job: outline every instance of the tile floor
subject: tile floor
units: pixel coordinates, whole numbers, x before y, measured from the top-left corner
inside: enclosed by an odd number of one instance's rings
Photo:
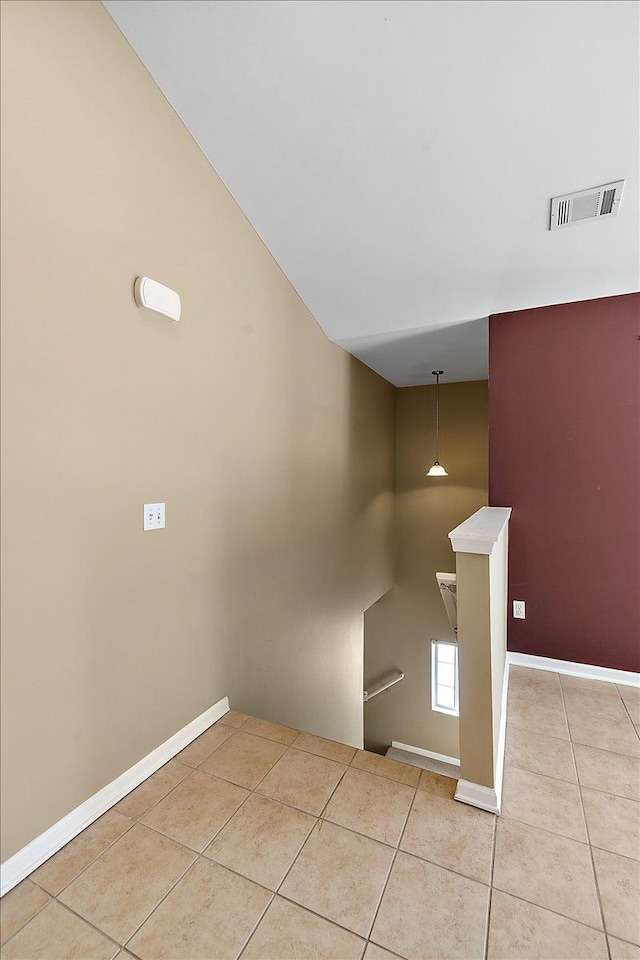
[[[510,675],[503,815],[499,818],[453,801],[455,780],[231,711],[2,899],[2,957],[8,960],[39,958],[169,958],[266,960],[316,958],[404,958],[622,960],[640,957],[639,909],[640,691],[514,667]]]

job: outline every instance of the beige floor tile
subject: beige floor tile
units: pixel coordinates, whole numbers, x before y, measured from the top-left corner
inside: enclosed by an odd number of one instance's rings
[[[532,733],[516,728],[509,731],[506,742],[505,764],[546,776],[571,782],[576,782],[575,768],[570,742],[541,734]]]
[[[237,957],[265,910],[272,896],[269,891],[211,861],[199,858],[127,945],[141,960],[211,960],[226,960]]]
[[[298,735],[298,731],[287,727],[253,717],[249,717],[243,724],[243,731],[267,738],[286,745],[291,745]]]
[[[363,960],[396,960],[397,955],[390,952],[381,947],[376,944],[369,942],[367,945],[364,955]]]
[[[579,791],[577,785],[517,768],[506,766],[504,772],[502,807],[502,817],[516,820],[585,842],[587,838]]]
[[[201,765],[199,769],[249,789],[254,788],[288,748],[274,741],[249,734],[239,730],[207,758]]]
[[[264,960],[271,957],[280,960],[334,960],[339,957],[345,960],[360,960],[365,941],[291,902],[275,897],[242,955],[243,960]]]
[[[39,913],[10,940],[2,949],[3,960],[75,960],[112,960],[119,950],[118,946],[54,900]]]
[[[589,845],[515,821],[499,818],[497,824],[493,880],[493,887],[598,929],[602,928],[601,923]]]
[[[428,770],[422,770],[418,784],[418,788],[435,795],[452,799],[454,798],[457,786],[457,780]]]
[[[290,749],[277,763],[257,787],[257,792],[263,795],[301,809],[315,816],[320,814],[347,768],[342,764],[301,751]]]
[[[201,852],[241,805],[249,794],[244,789],[196,770],[145,816],[142,822],[184,845]]]
[[[560,675],[554,671],[538,670],[533,668],[516,665],[511,665],[509,671],[509,685],[519,680],[525,683],[548,683],[555,686],[559,683]]]
[[[640,803],[605,793],[583,788],[582,794],[590,841],[593,846],[626,856],[640,860]]]
[[[286,897],[364,937],[368,935],[394,855],[392,848],[328,822],[320,822],[312,833],[284,882],[280,892]]]
[[[421,769],[368,751],[358,750],[352,761],[351,766],[369,773],[403,783],[409,786],[416,787],[419,781]]]
[[[640,723],[640,688],[628,686],[619,685],[618,690],[632,721],[637,724]]]
[[[234,710],[229,710],[217,723],[231,726],[238,728],[242,726],[248,718],[248,715]]]
[[[340,743],[315,736],[305,733],[300,733],[293,744],[295,748],[345,764],[349,764],[355,755],[356,748]]]
[[[218,747],[233,735],[235,727],[229,725],[225,725],[218,722],[210,727],[190,744],[175,756],[174,760],[191,767],[197,767]]]
[[[583,787],[587,787],[630,799],[640,801],[640,759],[575,743],[574,749],[579,781]]]
[[[594,698],[604,698],[619,699],[619,694],[617,686],[613,683],[594,679],[561,674],[559,677],[560,683],[564,694],[571,693],[582,693],[585,697]]]
[[[525,683],[509,683],[508,696],[508,706],[515,707],[539,707],[545,710],[563,709],[563,695],[561,685],[556,681],[544,684],[534,683],[531,679]]]
[[[634,757],[640,757],[640,742],[632,724],[627,715],[620,715],[614,718],[608,715],[600,714],[595,710],[568,708],[568,714],[570,731],[573,742],[582,744]]]
[[[608,937],[611,960],[640,960],[640,946],[623,941],[613,937]]]
[[[399,847],[404,851],[485,883],[490,883],[490,874],[495,816],[459,802],[418,791]]]
[[[488,948],[488,960],[548,960],[555,957],[564,960],[608,960],[606,941],[603,933],[552,912],[513,897],[494,889],[492,896]]]
[[[52,895],[56,895],[86,867],[132,826],[134,821],[116,812],[109,810],[48,860],[30,876],[34,881]]]
[[[279,886],[317,820],[313,817],[293,808],[254,794],[238,811],[204,851],[205,855],[254,881],[274,891]]]
[[[594,847],[593,854],[599,890],[607,933],[622,940],[640,945],[640,868],[636,860],[626,858]]]
[[[509,694],[507,713],[507,727],[508,733],[515,731],[528,735],[533,734],[549,736],[557,739],[570,740],[569,733],[564,706],[556,702],[552,705],[546,706],[539,703],[527,701],[518,701]]]
[[[565,708],[570,721],[573,717],[585,714],[589,717],[606,717],[612,720],[629,720],[627,711],[614,685],[606,685],[611,687],[613,692],[597,695],[591,692],[587,693],[573,689],[565,690],[564,695]]]
[[[115,960],[135,960],[132,954],[125,950],[121,950],[116,956]]]
[[[164,797],[182,780],[191,773],[192,768],[173,759],[160,768],[151,776],[120,801],[114,808],[117,812],[134,819],[139,819]]]
[[[25,879],[4,895],[0,901],[0,943],[4,943],[11,937],[48,903],[50,898],[47,894],[29,880]]]
[[[137,824],[98,859],[60,895],[60,899],[72,909],[118,942],[124,944],[193,861],[196,855],[167,838],[141,825]]]
[[[425,861],[399,853],[393,867],[371,935],[374,941],[392,950],[402,949],[402,956],[412,960],[441,957],[475,960],[483,957],[489,895],[489,887]]]
[[[349,768],[332,797],[323,815],[324,819],[328,820],[393,846],[397,846],[410,809],[416,789],[394,781],[381,778],[357,769]]]

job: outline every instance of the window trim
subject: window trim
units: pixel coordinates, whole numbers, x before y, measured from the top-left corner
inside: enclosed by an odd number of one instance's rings
[[[458,646],[456,642],[443,640],[432,639],[431,644],[432,648],[431,663],[431,707],[433,711],[440,712],[452,716],[459,716],[459,684],[458,661]],[[438,676],[438,645],[453,647],[455,651],[454,662],[454,674],[455,678],[454,691],[454,700],[455,706],[452,708],[438,704],[437,698]]]

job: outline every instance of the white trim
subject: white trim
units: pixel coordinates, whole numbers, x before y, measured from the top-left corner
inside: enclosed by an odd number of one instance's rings
[[[406,744],[400,742],[392,741],[390,745],[394,748],[452,765],[456,766],[460,766],[460,759]]]
[[[451,541],[453,551],[467,553],[491,555],[496,543],[507,525],[512,511],[512,507],[482,507],[450,532],[448,536]]]
[[[506,743],[506,732],[507,710],[509,669],[510,667],[508,657],[505,662],[505,668],[504,672],[501,709],[501,716],[495,765],[495,788],[498,811],[500,813],[503,781],[504,763]]]
[[[229,698],[225,697],[180,730],[128,770],[85,801],[2,864],[1,869],[0,896],[2,896],[87,827],[107,810],[120,800],[229,711]]]
[[[520,666],[560,673],[562,674],[593,679],[629,686],[640,687],[640,673],[615,669],[580,663],[513,652],[509,651],[507,655],[509,663],[515,666]]]
[[[500,814],[500,803],[495,789],[494,789],[462,779],[459,779],[455,795],[455,799],[473,806],[490,812],[496,814]]]

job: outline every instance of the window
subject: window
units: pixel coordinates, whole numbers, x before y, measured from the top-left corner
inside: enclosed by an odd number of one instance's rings
[[[458,651],[456,643],[436,640],[432,640],[432,710],[459,716],[458,689]]]

